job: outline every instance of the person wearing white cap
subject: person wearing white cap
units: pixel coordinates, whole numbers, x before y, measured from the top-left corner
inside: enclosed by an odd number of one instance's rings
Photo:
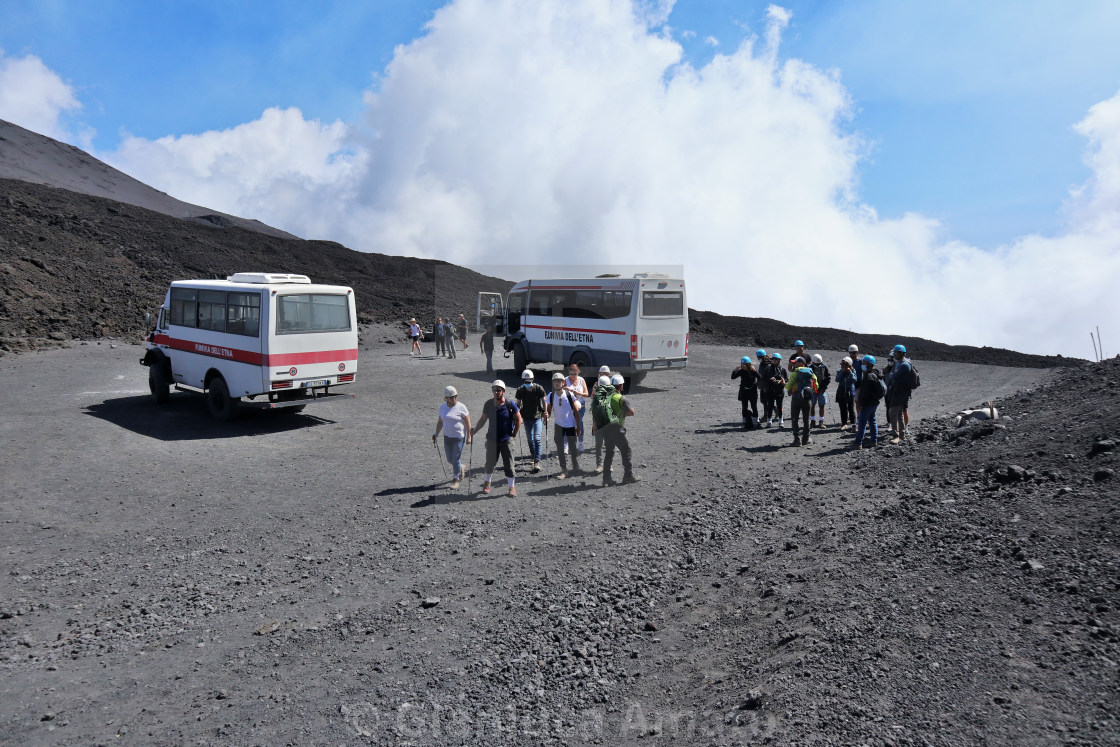
[[[461,457],[465,443],[470,443],[472,439],[470,415],[466,406],[458,401],[458,394],[455,386],[447,386],[444,391],[444,400],[441,404],[435,432],[432,438],[434,443],[442,430],[444,434],[444,449],[447,461],[452,467],[453,476],[450,486],[453,490],[458,487],[463,476]]]
[[[630,446],[626,434],[625,421],[628,416],[633,416],[635,412],[631,404],[623,395],[624,379],[620,374],[616,374],[608,380],[604,377],[600,377],[598,389],[599,393],[593,401],[595,430],[603,432],[605,452],[603,464],[603,485],[608,486],[616,484],[611,474],[611,467],[615,447],[619,450],[624,469],[623,484],[635,483],[641,480],[633,472]]]
[[[410,318],[408,325],[408,335],[411,341],[410,355],[422,355],[422,351],[420,345],[421,330],[416,318]]]
[[[602,459],[604,443],[602,432],[593,428],[593,436],[595,443],[595,460],[596,464],[595,473],[601,473],[603,469],[602,464]],[[602,365],[599,370],[599,378],[592,385],[590,392],[590,398],[593,398],[600,381],[605,377],[609,380],[612,376],[609,365]],[[580,444],[580,449],[582,452],[582,438]]]
[[[505,383],[501,380],[495,380],[492,384],[493,397],[484,404],[481,417],[471,433],[477,433],[485,424],[490,423],[486,438],[486,460],[484,472],[483,494],[490,494],[492,473],[499,455],[501,455],[510,495],[516,496],[515,481],[510,443],[512,439],[516,438],[522,424],[521,415],[515,403],[507,401]]]
[[[567,475],[566,451],[564,446],[569,446],[572,463],[572,473],[577,474],[581,471],[578,464],[577,437],[582,429],[578,413],[581,404],[571,393],[564,388],[564,375],[558,372],[552,375],[552,389],[546,400],[546,413],[553,421],[556,450],[561,471],[556,475],[557,479],[565,479]]]

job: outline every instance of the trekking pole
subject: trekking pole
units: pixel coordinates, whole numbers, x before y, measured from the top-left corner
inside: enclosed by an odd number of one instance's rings
[[[437,453],[437,458],[441,464],[441,468],[445,476],[445,480],[448,480],[447,468],[445,464],[442,455],[440,455],[438,446],[435,440],[433,440],[433,446]]]
[[[468,477],[468,493],[472,492],[473,486],[473,478],[472,474],[473,468],[473,435],[470,444],[467,475]]]

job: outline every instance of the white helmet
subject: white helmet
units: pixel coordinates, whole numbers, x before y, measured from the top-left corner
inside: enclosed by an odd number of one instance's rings
[[[848,352],[854,354],[859,352],[858,350],[858,346],[854,344],[853,344],[848,347]]]
[[[610,386],[611,382],[610,378],[604,375],[598,378],[597,383],[600,386]]]
[[[614,386],[620,386],[624,384],[624,377],[620,374],[614,374],[610,379],[610,384]]]
[[[610,374],[610,367],[606,365],[604,365],[600,367],[599,372],[601,375],[604,374]]]
[[[819,354],[814,354],[812,357],[813,362],[819,364],[823,362],[823,357]]]
[[[844,357],[842,360],[843,363],[847,363],[849,366],[853,366],[853,362],[852,358],[848,357]]]
[[[458,393],[456,387],[448,385],[450,386],[445,387],[444,393],[444,397],[447,398],[456,397]]]
[[[492,382],[492,388],[499,388],[503,390],[506,390],[505,382],[499,379]]]
[[[522,380],[530,381],[534,379],[534,375],[532,371],[527,369],[522,372],[521,376]]]

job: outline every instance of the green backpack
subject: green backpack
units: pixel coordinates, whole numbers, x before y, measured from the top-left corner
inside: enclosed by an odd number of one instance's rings
[[[598,430],[609,425],[617,425],[620,421],[619,415],[612,405],[612,398],[616,393],[616,389],[609,385],[598,385],[592,397],[591,408],[594,424]]]

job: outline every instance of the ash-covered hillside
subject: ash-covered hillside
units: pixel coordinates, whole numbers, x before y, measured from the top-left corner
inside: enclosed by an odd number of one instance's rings
[[[71,339],[88,339],[108,336],[136,337],[144,332],[143,314],[160,306],[169,281],[188,278],[220,278],[239,271],[306,273],[314,281],[354,287],[361,322],[402,322],[414,315],[430,326],[436,315],[465,313],[473,319],[478,291],[506,291],[512,284],[444,262],[353,251],[333,242],[286,239],[236,227],[217,227],[175,218],[128,204],[17,180],[0,180],[0,278],[4,279],[0,302],[0,344],[11,350],[31,349]]]

